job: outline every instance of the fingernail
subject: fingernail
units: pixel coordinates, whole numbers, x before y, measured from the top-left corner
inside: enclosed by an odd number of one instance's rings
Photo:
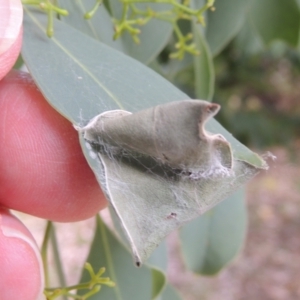
[[[23,10],[22,5],[20,0],[1,0],[0,3],[0,55],[8,50],[15,41],[19,34],[22,23],[23,17]]]

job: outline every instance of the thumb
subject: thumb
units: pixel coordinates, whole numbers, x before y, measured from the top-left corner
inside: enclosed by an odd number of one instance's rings
[[[20,0],[1,0],[0,3],[0,80],[6,75],[13,66],[18,57],[21,48],[22,40],[22,28],[23,12],[22,5]]]
[[[26,300],[36,300],[45,299],[42,294],[44,286],[44,278],[40,254],[37,246],[32,236],[25,226],[15,217],[6,210],[4,209],[0,209],[0,264],[1,268],[0,275],[0,282],[1,300],[21,299]]]

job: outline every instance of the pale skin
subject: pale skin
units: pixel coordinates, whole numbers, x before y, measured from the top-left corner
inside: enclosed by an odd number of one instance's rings
[[[21,299],[26,300],[42,299],[43,283],[43,273],[39,251],[31,234],[28,230],[8,209],[13,209],[46,219],[62,222],[70,222],[82,220],[91,217],[106,206],[106,201],[92,172],[86,162],[81,150],[78,140],[78,132],[74,129],[72,124],[55,111],[46,101],[33,82],[30,75],[11,70],[20,52],[22,41],[22,15],[20,11],[21,4],[19,0],[1,0],[0,19],[0,167],[0,290],[1,300]]]

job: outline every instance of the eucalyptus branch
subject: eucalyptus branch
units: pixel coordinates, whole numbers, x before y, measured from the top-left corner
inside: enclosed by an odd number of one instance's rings
[[[55,5],[49,0],[44,0],[46,1],[40,0],[22,0],[22,4],[25,5],[30,5],[38,7],[46,12],[48,17],[47,31],[46,32],[48,37],[52,37],[54,33],[53,26],[53,14],[55,13],[59,15],[67,16],[69,14],[68,11]]]
[[[48,286],[49,282],[48,264],[47,259],[47,249],[51,234],[52,228],[53,225],[51,221],[47,221],[47,224],[41,249],[41,254],[43,265],[44,270],[45,282],[46,286]]]
[[[102,4],[103,0],[96,0],[96,2],[93,8],[91,9],[93,10],[88,11],[84,16],[85,19],[89,19],[93,17],[96,12],[101,4]]]
[[[102,284],[110,287],[114,287],[115,283],[111,281],[109,277],[101,277],[105,271],[105,268],[101,268],[96,274],[92,267],[89,263],[85,263],[85,268],[89,273],[91,279],[87,282],[67,287],[59,288],[46,288],[44,291],[45,297],[46,295],[47,300],[53,300],[61,296],[65,296],[70,297],[74,299],[78,299],[83,300],[87,299],[93,295],[100,291]],[[79,290],[89,290],[83,295],[78,295],[70,292]]]
[[[122,7],[122,15],[120,19],[113,18],[115,33],[113,37],[115,39],[119,39],[126,31],[131,35],[134,42],[138,44],[140,41],[138,37],[141,32],[140,26],[147,24],[152,19],[157,19],[168,22],[172,25],[175,34],[178,41],[175,46],[176,50],[174,53],[171,53],[170,57],[180,59],[184,57],[185,53],[189,53],[197,56],[199,53],[194,43],[189,43],[192,39],[191,32],[184,37],[178,25],[178,20],[193,20],[205,26],[204,15],[205,11],[209,9],[214,10],[214,0],[206,0],[206,3],[200,9],[194,9],[190,7],[190,0],[185,0],[181,2],[177,0],[119,0]],[[53,34],[53,13],[65,16],[68,16],[68,11],[55,5],[49,0],[22,0],[22,4],[34,5],[39,7],[45,11],[48,16],[47,34],[50,38]],[[137,5],[143,3],[169,4],[171,8],[165,11],[155,11],[148,6],[144,9],[138,8]],[[84,14],[84,19],[89,19],[93,17],[101,4],[102,4],[103,0],[95,0],[95,4],[93,8]]]
[[[186,52],[195,55],[199,55],[200,53],[198,49],[197,51],[196,45],[193,43],[188,44],[187,42],[193,39],[193,35],[192,33],[188,33],[185,37],[181,32],[180,29],[177,24],[178,23],[174,23],[173,26],[175,34],[177,35],[178,41],[175,45],[176,51],[170,54],[171,59],[172,58],[176,58],[180,60],[183,59],[184,56]]]

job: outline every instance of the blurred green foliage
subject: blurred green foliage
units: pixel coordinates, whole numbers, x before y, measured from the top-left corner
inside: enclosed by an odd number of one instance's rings
[[[300,18],[299,1],[289,0],[283,2],[279,0],[253,0],[247,1],[247,10],[241,11],[244,18],[235,35],[227,39],[226,43],[215,46],[216,41],[210,36],[216,36],[215,25],[210,23],[211,17],[215,12],[209,12],[207,17],[208,23],[204,31],[204,38],[208,43],[213,59],[213,68],[215,76],[213,101],[222,104],[222,109],[216,118],[225,127],[242,142],[252,147],[261,148],[277,145],[292,146],[294,142],[300,135],[300,93],[299,89],[300,75],[300,61],[299,44]],[[197,88],[202,82],[197,81],[194,61],[192,57],[187,55],[182,62],[175,62],[169,59],[168,55],[172,46],[172,41],[159,56],[159,63],[163,65],[164,75],[192,98],[198,98]],[[229,35],[220,21],[218,34]],[[221,1],[215,1],[216,12],[220,7]],[[230,4],[234,5],[234,1],[226,1],[228,10]],[[225,21],[226,13],[223,9],[223,15],[218,11]],[[237,18],[231,15],[232,19]],[[231,31],[236,27],[232,26]],[[237,19],[235,23],[239,23]]]
[[[234,41],[224,50],[220,56],[215,59],[216,77],[216,84],[214,100],[222,105],[223,109],[216,118],[240,140],[244,143],[255,147],[262,148],[274,145],[279,145],[292,146],[294,140],[300,137],[300,92],[299,88],[300,78],[300,56],[298,51],[280,43],[275,43],[269,49],[254,55],[242,55]]]

